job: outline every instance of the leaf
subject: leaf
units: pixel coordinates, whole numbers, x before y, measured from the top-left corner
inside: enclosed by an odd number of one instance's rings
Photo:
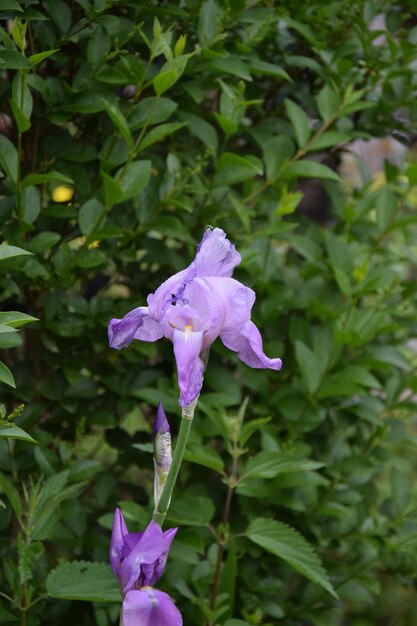
[[[306,144],[311,134],[310,127],[310,122],[308,117],[301,107],[294,102],[286,98],[285,103],[285,107],[289,118],[293,127],[296,139],[299,146],[301,149]]]
[[[104,207],[100,201],[95,198],[92,198],[85,203],[84,203],[80,209],[78,216],[78,222],[82,234],[88,237],[90,235],[100,226],[105,213],[104,211]]]
[[[150,130],[144,138],[139,145],[139,150],[142,151],[153,144],[161,140],[187,125],[187,122],[174,122],[170,123],[162,124]]]
[[[398,205],[398,201],[391,188],[387,186],[380,190],[377,196],[376,202],[377,224],[379,232],[385,232],[389,227],[395,214]]]
[[[123,192],[118,182],[113,178],[109,175],[104,172],[101,172],[103,182],[105,198],[105,202],[107,207],[111,207],[121,201],[123,197]]]
[[[309,143],[309,147],[306,147],[307,152],[322,150],[326,148],[346,143],[351,141],[352,137],[346,133],[338,131],[327,131],[320,136],[316,139],[313,138]]]
[[[10,179],[14,183],[16,183],[17,177],[17,170],[18,156],[17,151],[15,147],[11,142],[11,141],[1,134],[0,137],[0,165],[6,174]]]
[[[7,477],[2,473],[0,471],[0,488],[5,495],[8,499],[14,511],[19,518],[22,514],[22,503],[18,492]]]
[[[339,175],[328,167],[318,162],[305,159],[290,164],[284,171],[283,174],[286,178],[295,177],[303,177],[337,181],[338,182],[343,182]]]
[[[19,256],[27,255],[31,255],[32,253],[17,247],[6,244],[0,244],[0,261]]]
[[[47,173],[41,174],[30,174],[25,177],[22,181],[21,185],[22,189],[28,187],[32,185],[42,184],[48,182],[61,182],[69,184],[73,184],[73,179],[59,172],[55,171],[52,171]]]
[[[286,161],[293,155],[295,150],[293,142],[285,135],[281,135],[279,136],[270,138],[263,144],[263,152],[265,163],[267,180],[269,181],[278,175]]]
[[[168,98],[160,97],[149,97],[142,99],[133,110],[129,118],[129,125],[132,131],[142,127],[145,123],[149,125],[158,124],[165,121],[178,108],[178,104],[174,101]]]
[[[210,64],[210,68],[213,68],[223,73],[230,74],[239,78],[245,81],[250,82],[253,80],[249,70],[246,64],[240,59],[233,55],[226,56],[221,56],[211,60]]]
[[[123,166],[117,173],[115,177],[116,182],[119,184],[123,194],[121,200],[125,201],[139,195],[147,185],[149,181],[151,173],[151,161],[147,160],[130,162],[125,169]]]
[[[256,59],[249,59],[249,68],[252,74],[259,74],[267,76],[273,76],[277,78],[281,78],[285,80],[291,81],[291,79],[287,72],[282,68],[275,64]]]
[[[102,98],[103,103],[106,111],[114,124],[118,129],[130,147],[134,146],[128,122],[122,112],[114,105],[106,99]]]
[[[324,465],[308,459],[302,459],[279,452],[262,452],[249,459],[243,472],[243,477],[250,477],[270,479],[274,478],[280,474],[291,472],[297,472],[318,469]]]
[[[201,47],[210,47],[210,45],[216,37],[219,31],[220,25],[221,11],[217,3],[213,0],[205,0],[201,5],[198,24],[198,37]]]
[[[224,471],[224,463],[220,456],[213,450],[206,446],[193,444],[184,452],[184,460],[204,466],[220,473]]]
[[[14,100],[11,98],[9,101],[14,118],[17,126],[20,133],[23,133],[30,129],[31,125],[30,121],[20,109]]]
[[[207,526],[213,517],[215,512],[215,508],[213,503],[209,498],[202,496],[195,496],[190,494],[179,498],[175,498],[169,509],[168,516],[171,523],[180,525],[195,526]]]
[[[153,80],[153,85],[157,96],[160,96],[172,86],[177,81],[180,76],[177,71],[171,70],[162,72],[156,76]]]
[[[8,10],[23,12],[23,10],[16,0],[0,0],[0,11],[10,11]]]
[[[48,576],[46,582],[46,588],[50,597],[60,599],[77,600],[81,600],[93,602],[108,602],[121,603],[121,594],[113,572],[109,565],[102,563],[79,561],[74,561],[59,566],[52,571]]]
[[[37,442],[25,431],[19,427],[14,425],[9,426],[0,426],[0,438],[6,438],[17,439],[31,443],[37,444]]]
[[[20,53],[14,50],[2,49],[4,50],[0,50],[0,70],[8,69],[23,70],[31,69],[32,65],[26,57]]]
[[[260,518],[252,521],[245,533],[250,540],[276,556],[284,560],[299,572],[312,581],[320,585],[336,598],[338,597],[329,580],[319,558],[305,539],[294,529],[280,522],[270,519]]]
[[[327,363],[322,354],[314,352],[301,341],[296,339],[295,346],[295,351],[297,362],[302,373],[303,379],[310,394],[314,394],[318,389],[322,381],[325,372],[327,368]]]
[[[34,66],[35,66],[41,62],[45,59],[59,51],[61,49],[57,48],[59,49],[53,49],[35,54],[31,55],[29,58],[30,63]]]
[[[217,164],[217,171],[214,177],[213,186],[221,186],[234,184],[248,180],[263,174],[263,166],[261,161],[256,157],[249,155],[244,157],[234,153],[228,152],[224,152],[220,157]]]
[[[21,312],[13,311],[8,311],[6,312],[0,312],[0,324],[5,324],[14,328],[18,328],[26,324],[31,322],[38,321],[38,319],[30,315]]]
[[[337,113],[341,103],[340,98],[336,92],[328,85],[326,83],[317,96],[316,99],[319,112],[324,122],[328,122],[331,118],[335,117]]]
[[[0,382],[2,382],[14,388],[16,388],[15,382],[12,374],[8,367],[3,363],[0,360]]]

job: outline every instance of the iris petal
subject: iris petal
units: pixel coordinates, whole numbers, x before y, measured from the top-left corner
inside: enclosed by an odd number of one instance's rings
[[[121,319],[113,318],[110,322],[108,328],[109,343],[111,348],[120,349],[128,346],[134,338],[144,341],[153,342],[163,337],[163,333],[158,323],[149,315],[149,311],[147,307],[139,307],[129,312]]]
[[[231,277],[234,269],[241,262],[241,256],[236,250],[234,245],[228,240],[223,230],[219,228],[212,229],[208,228],[205,232],[202,240],[198,247],[194,264],[196,276],[201,277],[220,276],[227,277]]]
[[[174,535],[166,536],[161,529],[159,525],[151,521],[138,542],[127,557],[122,562],[119,569],[119,577],[124,594],[132,589],[138,584],[141,586],[155,583],[162,573],[165,564],[172,540]]]
[[[122,552],[124,545],[124,538],[128,533],[128,531],[122,514],[120,510],[116,507],[113,524],[110,546],[110,562],[116,577],[118,574],[118,570],[122,556]]]
[[[190,404],[199,394],[201,390],[203,381],[204,364],[199,355],[202,349],[203,331],[191,331],[174,329],[173,338],[174,351],[177,367],[180,392],[180,406],[184,407]]]
[[[123,622],[124,626],[182,626],[183,622],[181,614],[168,594],[151,588],[146,589],[129,591],[126,595],[123,604]]]

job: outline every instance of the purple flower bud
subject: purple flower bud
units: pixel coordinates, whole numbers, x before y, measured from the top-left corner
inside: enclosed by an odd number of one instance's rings
[[[264,354],[260,332],[251,320],[251,310],[255,300],[255,292],[231,277],[235,266],[240,263],[241,257],[220,228],[208,228],[197,250],[196,257],[190,265],[167,280],[152,294],[148,295],[148,307],[140,307],[131,311],[121,319],[112,319],[109,324],[109,346],[118,349],[126,347],[134,339],[153,342],[164,336],[173,342],[180,390],[180,405],[185,408],[196,399],[201,391],[207,355],[211,345],[219,335],[226,348],[236,352],[244,363],[254,368],[281,369],[282,363],[279,358],[269,358]]]
[[[162,403],[159,403],[154,424],[153,431],[154,463],[154,493],[155,509],[157,506],[160,498],[172,463],[171,440],[170,428]]]

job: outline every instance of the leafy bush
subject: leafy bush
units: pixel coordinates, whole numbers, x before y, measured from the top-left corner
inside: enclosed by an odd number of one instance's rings
[[[212,348],[201,399],[168,522],[181,525],[162,584],[177,601],[187,625],[228,624],[343,625],[412,624],[417,600],[413,580],[417,568],[414,472],[415,351],[416,257],[415,239],[417,167],[412,160],[386,166],[376,181],[364,171],[364,184],[353,190],[337,173],[343,148],[354,139],[412,134],[415,122],[417,30],[406,2],[257,2],[221,0],[140,3],[127,0],[6,0],[1,3],[1,115],[0,156],[1,291],[0,342],[4,426],[0,430],[1,545],[0,623],[112,625],[118,622],[120,603],[107,563],[112,512],[117,502],[133,530],[143,529],[152,512],[152,461],[150,435],[155,407],[162,400],[175,433],[178,391],[170,342],[136,343],[123,353],[108,350],[106,324],[138,305],[165,279],[188,264],[207,223],[222,227],[243,255],[236,277],[259,294],[254,315],[263,335],[266,354],[284,358],[282,373],[248,369],[217,342]],[[381,9],[387,14],[387,32],[371,30],[369,25]],[[31,254],[11,257],[11,245]],[[17,334],[19,320],[32,321]]]

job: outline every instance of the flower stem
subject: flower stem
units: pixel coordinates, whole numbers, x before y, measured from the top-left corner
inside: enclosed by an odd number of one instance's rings
[[[182,412],[181,423],[177,441],[173,456],[172,462],[159,502],[156,504],[152,519],[162,527],[171,499],[172,493],[174,488],[185,451],[194,416],[194,412],[197,401],[196,399],[193,403],[183,408]]]

